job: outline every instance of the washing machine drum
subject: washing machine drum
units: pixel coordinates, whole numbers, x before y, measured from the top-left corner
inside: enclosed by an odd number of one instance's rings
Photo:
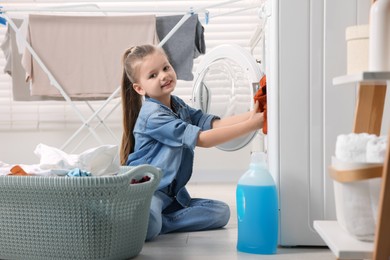
[[[203,112],[216,115],[222,118],[242,113],[251,110],[254,104],[253,97],[255,92],[258,88],[259,81],[262,75],[259,65],[251,54],[243,48],[237,45],[220,45],[209,52],[203,57],[196,69],[193,93],[192,98],[193,106],[202,110]],[[257,133],[254,132],[217,146],[220,149],[226,151],[234,151],[240,149],[248,144]]]

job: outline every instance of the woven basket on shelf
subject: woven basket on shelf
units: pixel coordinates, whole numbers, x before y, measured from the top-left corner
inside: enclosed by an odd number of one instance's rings
[[[138,255],[142,249],[146,236],[151,198],[161,178],[160,170],[148,165],[144,165],[136,167],[121,167],[121,173],[115,176],[99,177],[0,176],[0,259],[126,259]],[[142,183],[130,184],[132,179],[140,179],[144,176],[149,176],[150,180]]]

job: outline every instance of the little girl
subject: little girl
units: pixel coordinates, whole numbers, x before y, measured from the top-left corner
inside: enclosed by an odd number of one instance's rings
[[[172,232],[193,231],[213,229],[225,226],[230,218],[230,211],[228,205],[217,200],[191,198],[185,187],[191,176],[192,172],[195,147],[212,147],[259,129],[263,127],[263,113],[258,113],[258,103],[256,102],[254,110],[238,115],[222,119],[212,115],[206,114],[189,106],[177,96],[172,95],[177,81],[176,74],[162,48],[149,45],[143,45],[130,48],[124,53],[123,60],[124,69],[121,88],[123,112],[123,133],[121,149],[121,164],[135,166],[143,164],[149,164],[161,169],[163,173],[162,179],[152,199],[146,240],[152,239],[158,235]]]

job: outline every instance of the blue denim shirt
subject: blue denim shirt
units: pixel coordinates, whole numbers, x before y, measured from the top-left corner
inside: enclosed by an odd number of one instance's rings
[[[152,98],[146,98],[142,106],[133,132],[135,139],[135,145],[134,152],[128,156],[127,165],[134,166],[145,164],[149,164],[161,169],[163,173],[158,189],[171,197],[174,197],[183,206],[187,206],[191,198],[185,188],[185,186],[191,176],[193,168],[194,151],[200,130],[210,130],[212,120],[219,117],[206,114],[187,105],[183,100],[176,96],[172,96],[171,101],[172,109],[164,105],[160,102]]]

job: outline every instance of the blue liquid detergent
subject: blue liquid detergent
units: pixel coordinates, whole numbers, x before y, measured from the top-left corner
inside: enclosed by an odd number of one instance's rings
[[[242,185],[238,184],[236,192],[237,200],[238,234],[237,250],[244,252],[258,254],[275,254],[276,252],[278,240],[278,208],[277,195],[275,186],[258,186]]]
[[[238,222],[238,231],[237,250],[243,252],[255,254],[275,254],[277,250],[278,240],[278,200],[276,186],[264,163],[258,161],[261,156],[256,155],[252,157],[252,162],[249,169],[239,180],[236,190],[237,218]]]

